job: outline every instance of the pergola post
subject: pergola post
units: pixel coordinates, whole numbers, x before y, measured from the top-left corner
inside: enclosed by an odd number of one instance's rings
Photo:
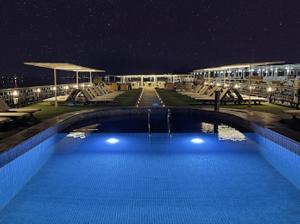
[[[90,85],[92,85],[92,72],[90,70]]]
[[[78,71],[76,71],[76,87],[79,88],[79,80]]]
[[[53,72],[54,76],[54,87],[55,101],[55,107],[56,109],[58,105],[57,98],[57,80],[56,69],[54,69],[54,74]]]

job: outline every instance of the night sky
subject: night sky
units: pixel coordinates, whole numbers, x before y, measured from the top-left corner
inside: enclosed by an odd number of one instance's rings
[[[152,0],[20,0],[0,0],[0,51],[0,72],[20,73],[25,66],[21,65],[25,61],[45,61],[68,62],[105,69],[112,74],[136,73],[187,72],[197,68],[233,63],[276,60],[285,60],[291,62],[300,62],[300,1],[254,0]]]

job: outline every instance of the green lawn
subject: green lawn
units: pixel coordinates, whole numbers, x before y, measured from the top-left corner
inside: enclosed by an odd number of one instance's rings
[[[187,96],[182,95],[178,93],[174,90],[160,89],[156,89],[161,98],[167,107],[168,106],[186,106],[195,104],[197,101]]]
[[[192,99],[192,98],[185,96],[182,95],[173,90],[160,89],[156,89],[162,99],[166,105],[167,106],[185,106],[192,105],[196,106],[198,103],[197,101]],[[284,111],[287,110],[291,109],[291,108],[284,106],[276,105],[266,103],[268,104],[255,105],[251,105],[251,107],[249,108],[248,104],[238,105],[233,104],[221,105],[221,108],[243,109],[251,109],[251,110],[256,111],[267,112],[279,115],[284,115]],[[210,105],[205,105],[206,108]]]
[[[289,107],[278,105],[266,103],[267,104],[255,105],[251,105],[251,107],[250,107],[247,105],[221,105],[221,108],[226,108],[243,109],[250,109],[254,111],[266,112],[275,114],[279,115],[283,115],[285,113],[283,112],[292,108]]]
[[[33,104],[27,107],[34,108],[39,108],[43,109],[39,112],[34,113],[34,117],[38,119],[39,120],[45,120],[58,115],[66,113],[71,112],[82,110],[93,109],[93,108],[97,108],[100,106],[90,105],[71,106],[68,106],[60,105],[56,108],[52,105],[51,105],[48,103],[43,102],[39,103]]]
[[[117,97],[114,102],[117,106],[135,106],[138,99],[141,93],[142,89],[140,88],[138,89],[134,89],[127,91],[123,94]]]
[[[72,106],[60,105],[56,108],[54,108],[54,106],[44,102],[33,104],[27,107],[36,108],[41,108],[42,110],[43,111],[37,112],[33,115],[38,119],[41,120],[45,120],[52,117],[62,114],[76,111],[92,109],[97,108],[111,107],[124,106],[135,106],[137,100],[141,92],[141,89],[135,89],[127,91],[125,93],[119,96],[111,103],[105,103],[97,105],[78,105]]]

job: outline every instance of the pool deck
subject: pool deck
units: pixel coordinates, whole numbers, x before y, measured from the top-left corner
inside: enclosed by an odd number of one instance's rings
[[[137,105],[140,107],[151,107],[155,105],[156,106],[162,106],[162,104],[159,99],[157,94],[155,88],[151,87],[145,87],[143,93],[140,103]]]

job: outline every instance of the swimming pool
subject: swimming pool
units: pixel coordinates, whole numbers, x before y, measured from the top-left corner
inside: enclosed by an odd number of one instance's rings
[[[120,132],[108,128],[117,121],[90,124],[84,127],[77,127],[54,135],[0,169],[0,206],[0,223],[167,223],[297,223],[300,219],[300,160],[298,155],[254,133],[247,131],[241,131],[219,122],[210,122],[198,120],[189,126],[198,127],[198,131],[192,130],[185,132],[186,122],[182,122],[177,131],[170,134],[160,128],[150,134],[139,127],[140,121],[129,125],[135,132],[128,132],[128,123],[119,128]]]

